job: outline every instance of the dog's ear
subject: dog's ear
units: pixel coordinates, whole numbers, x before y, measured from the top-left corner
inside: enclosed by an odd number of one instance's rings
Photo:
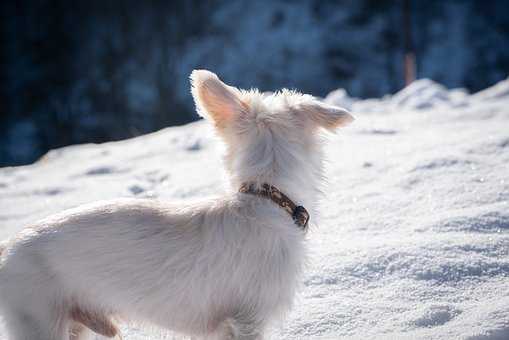
[[[332,131],[339,127],[345,126],[354,121],[354,117],[345,109],[320,102],[320,101],[313,99],[308,102],[298,105],[297,111],[315,124],[328,130]]]
[[[191,91],[199,114],[205,118],[209,118],[219,127],[225,127],[233,118],[241,113],[245,110],[245,106],[240,98],[240,91],[233,87],[227,85],[220,80],[215,73],[205,70],[194,70],[191,74],[190,78],[191,82]]]

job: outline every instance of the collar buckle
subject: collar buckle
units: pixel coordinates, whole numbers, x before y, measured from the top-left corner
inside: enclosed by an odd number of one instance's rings
[[[294,210],[292,216],[292,217],[296,224],[304,230],[306,230],[309,222],[310,216],[306,209],[302,206],[296,206]]]

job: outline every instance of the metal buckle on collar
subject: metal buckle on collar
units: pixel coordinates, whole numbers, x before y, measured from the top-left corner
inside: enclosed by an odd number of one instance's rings
[[[302,206],[297,206],[294,210],[292,216],[292,217],[296,224],[304,230],[308,229],[307,228],[310,216],[306,209]]]

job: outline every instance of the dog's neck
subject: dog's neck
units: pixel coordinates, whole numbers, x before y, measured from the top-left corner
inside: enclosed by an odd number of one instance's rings
[[[237,192],[243,183],[251,183],[260,188],[265,184],[271,185],[277,188],[291,199],[295,204],[305,206],[313,216],[316,214],[316,203],[317,197],[320,192],[320,185],[319,180],[323,179],[321,162],[317,164],[295,156],[291,154],[279,155],[272,155],[269,162],[265,159],[253,159],[252,154],[246,154],[243,158],[239,159],[238,165],[238,169],[231,169],[232,176],[231,179],[232,190]],[[321,155],[317,155],[316,160],[321,160]]]

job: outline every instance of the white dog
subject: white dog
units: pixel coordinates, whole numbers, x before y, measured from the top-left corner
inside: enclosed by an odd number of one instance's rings
[[[345,110],[326,105],[310,96],[286,90],[270,95],[264,95],[255,90],[245,91],[224,84],[212,72],[197,70],[191,74],[192,92],[199,113],[212,122],[227,146],[225,162],[234,190],[226,196],[196,203],[178,204],[148,200],[119,200],[83,206],[48,218],[25,230],[5,247],[0,264],[0,306],[11,340],[54,340],[83,339],[94,332],[110,337],[117,335],[114,319],[138,320],[206,339],[262,339],[268,321],[287,311],[291,305],[305,259],[304,236],[310,214],[313,219],[316,197],[322,176],[321,128],[332,130],[353,120]]]

